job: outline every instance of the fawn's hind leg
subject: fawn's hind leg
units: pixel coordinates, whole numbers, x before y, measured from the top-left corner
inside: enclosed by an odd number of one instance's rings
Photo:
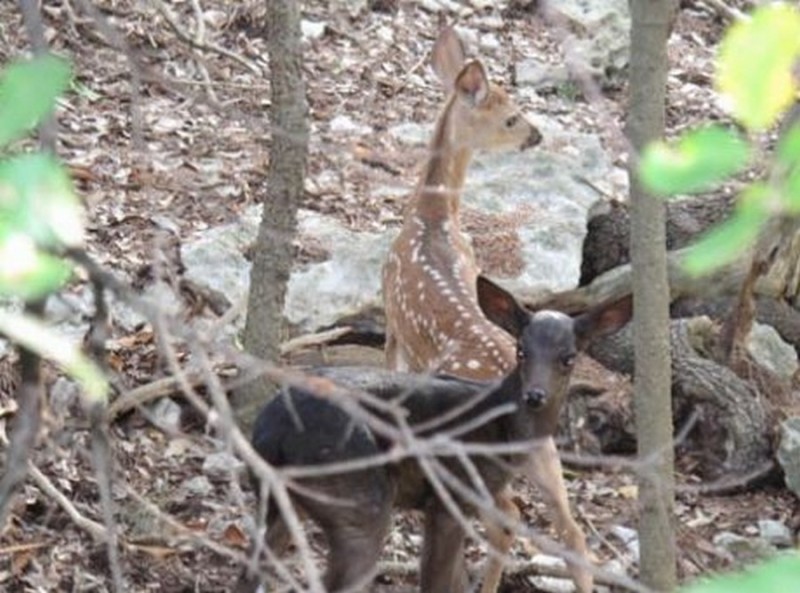
[[[384,504],[353,508],[321,522],[329,544],[328,565],[324,580],[327,591],[333,593],[344,590],[353,591],[363,591],[368,590],[374,576],[384,541],[389,529],[391,516],[391,502],[388,498]]]
[[[267,519],[267,532],[265,540],[266,547],[270,549],[273,554],[278,557],[282,556],[286,551],[290,543],[290,534],[287,526],[276,506],[273,503],[270,507]],[[246,567],[242,572],[233,590],[234,593],[255,593],[261,584],[261,575],[257,573],[253,573],[250,567]]]

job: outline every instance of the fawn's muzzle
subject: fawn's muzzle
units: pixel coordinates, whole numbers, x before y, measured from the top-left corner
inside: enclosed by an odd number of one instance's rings
[[[530,132],[528,136],[521,146],[519,150],[525,150],[533,147],[539,144],[542,140],[542,136],[539,130],[535,127],[531,126]]]
[[[547,398],[547,394],[545,390],[541,388],[532,388],[534,389],[527,390],[524,394],[524,399],[527,405],[534,408],[538,408],[545,404]]]

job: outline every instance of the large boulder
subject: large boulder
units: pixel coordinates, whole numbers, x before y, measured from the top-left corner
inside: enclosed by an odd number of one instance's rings
[[[577,285],[588,209],[598,194],[582,178],[606,185],[607,192],[624,191],[625,175],[615,171],[596,137],[569,131],[552,120],[536,121],[546,140],[540,148],[524,152],[478,155],[469,171],[463,198],[462,217],[464,230],[472,236],[477,257],[483,270],[512,290],[530,292],[567,289]],[[299,213],[299,243],[308,242],[324,257],[296,264],[289,280],[285,317],[302,331],[311,331],[369,307],[380,306],[381,267],[399,224],[380,232],[354,232],[329,215],[304,210]],[[247,295],[250,265],[244,254],[256,237],[260,208],[249,209],[237,223],[200,232],[180,247],[186,278],[225,295],[234,304]],[[406,124],[389,131],[398,141],[411,147],[426,144],[431,127]],[[408,190],[413,189],[414,179],[407,179]],[[618,179],[618,187],[607,185]],[[396,194],[397,188],[387,188]]]

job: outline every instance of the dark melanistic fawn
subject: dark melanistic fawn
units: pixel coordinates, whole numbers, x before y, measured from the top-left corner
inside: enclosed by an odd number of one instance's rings
[[[420,439],[440,433],[456,434],[463,443],[499,445],[523,441],[534,448],[536,440],[553,435],[576,355],[595,337],[616,331],[631,318],[632,306],[630,297],[601,305],[575,318],[555,311],[527,312],[511,295],[485,278],[478,277],[479,302],[486,316],[516,338],[517,364],[504,378],[491,384],[446,376],[426,377],[363,369],[332,369],[319,371],[344,386],[356,386],[387,402],[395,401],[403,412],[405,421]],[[465,528],[440,499],[417,458],[410,456],[399,462],[299,480],[303,488],[292,493],[293,503],[322,528],[329,548],[324,583],[329,592],[368,589],[390,524],[391,507],[421,510],[425,517],[424,540],[420,570],[420,586],[423,593],[460,593],[469,589],[464,554]],[[254,429],[253,446],[274,467],[323,465],[379,455],[395,444],[352,417],[332,401],[316,397],[313,393],[295,388],[272,399],[261,412]],[[527,453],[471,454],[467,454],[491,497],[505,487],[526,459]],[[276,555],[284,552],[291,539],[286,525],[274,504],[267,505],[267,544]],[[446,471],[479,496],[463,459],[451,455],[436,458]],[[257,591],[259,579],[246,573],[235,589],[240,593]],[[369,412],[397,427],[397,417],[377,407]],[[455,490],[453,498],[466,513],[472,510],[468,501]],[[381,379],[367,381],[358,374],[367,373]],[[491,414],[502,406],[506,412]]]

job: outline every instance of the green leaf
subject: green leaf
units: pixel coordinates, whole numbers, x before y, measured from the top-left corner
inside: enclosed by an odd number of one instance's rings
[[[780,139],[777,147],[776,154],[777,159],[785,165],[791,166],[795,164],[800,164],[800,120],[792,125],[783,135]]]
[[[800,583],[800,555],[795,552],[777,557],[746,571],[717,577],[682,589],[682,593],[791,593],[798,590],[798,583]]]
[[[58,289],[69,279],[71,272],[70,266],[60,259],[52,255],[39,252],[30,236],[22,233],[7,234],[0,243],[0,293],[4,296],[15,296],[26,300],[30,300],[42,297]]]
[[[686,133],[673,148],[662,142],[655,142],[647,146],[641,158],[639,170],[640,179],[648,191],[657,195],[670,195],[705,191],[727,177],[742,169],[747,162],[749,151],[748,146],[735,131],[716,126],[709,126]]]
[[[750,130],[761,130],[769,127],[794,99],[797,89],[792,70],[800,51],[800,12],[797,8],[784,3],[776,2],[755,9],[750,19],[739,21],[730,27],[720,45],[716,82],[717,88],[731,109],[734,116]]]
[[[23,232],[31,236],[38,246],[49,249],[65,246],[76,246],[82,244],[84,228],[82,206],[74,192],[69,175],[53,156],[46,154],[26,154],[0,163],[0,243],[7,234]]]
[[[25,61],[17,62],[8,67],[0,77],[0,147],[17,138],[38,124],[53,108],[56,98],[67,88],[71,75],[68,63],[64,60],[51,55],[44,55]]]
[[[755,183],[747,188],[741,196],[736,209],[729,219],[711,229],[687,250],[683,263],[684,267],[689,274],[696,276],[705,274],[734,260],[750,247],[757,237],[763,223],[768,219],[768,207],[772,192],[770,187],[761,183]]]
[[[66,371],[80,383],[90,403],[107,404],[108,383],[102,373],[92,361],[82,354],[78,346],[70,342],[37,319],[22,314],[14,313],[0,309],[0,332],[11,340],[44,357],[52,360],[64,367]]]
[[[786,180],[782,194],[783,204],[785,209],[788,214],[797,216],[800,212],[800,161],[791,171]]]

